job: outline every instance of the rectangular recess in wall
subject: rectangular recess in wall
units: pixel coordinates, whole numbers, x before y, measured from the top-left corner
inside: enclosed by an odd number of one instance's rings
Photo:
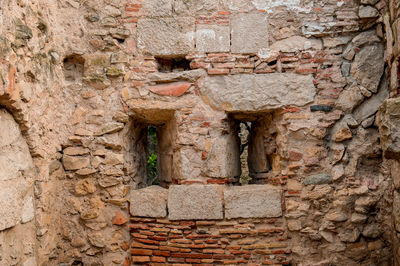
[[[257,183],[258,179],[266,178],[267,174],[271,169],[269,154],[268,155],[269,149],[266,148],[266,135],[268,135],[268,128],[271,121],[270,114],[250,114],[252,115],[236,113],[228,115],[232,126],[231,132],[238,140],[237,142],[239,146],[238,150],[240,153],[238,164],[240,165],[241,173],[237,184]]]
[[[138,169],[137,181],[140,187],[155,185],[159,185],[167,188],[172,182],[173,169],[172,165],[173,161],[173,141],[176,134],[175,131],[175,123],[173,117],[173,112],[166,111],[161,115],[155,115],[152,120],[154,113],[150,116],[145,116],[145,120],[143,117],[134,120],[133,132],[134,144],[134,149],[137,153]],[[165,118],[166,119],[158,120],[161,118]]]

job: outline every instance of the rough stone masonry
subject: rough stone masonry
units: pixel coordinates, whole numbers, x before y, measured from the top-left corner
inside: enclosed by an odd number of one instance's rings
[[[400,265],[400,2],[395,0],[10,0],[0,4],[0,265],[45,266],[156,265]],[[149,126],[156,129],[157,183],[149,179]]]

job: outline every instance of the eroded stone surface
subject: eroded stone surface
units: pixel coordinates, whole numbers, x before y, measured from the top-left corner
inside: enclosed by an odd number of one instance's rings
[[[231,32],[232,40],[231,52],[236,53],[257,53],[261,49],[268,48],[268,32],[267,15],[263,13],[255,14],[239,14],[233,18],[232,23],[232,28]]]
[[[368,46],[364,48],[356,55],[353,63],[351,69],[351,73],[360,85],[366,88],[370,91],[376,93],[384,70],[384,46],[381,44],[375,44],[377,45]]]
[[[23,172],[31,169],[33,164],[27,144],[22,136],[18,126],[11,114],[4,109],[0,109],[0,204],[1,206],[0,211],[0,231],[12,227],[21,222],[24,223],[31,221],[34,215],[34,209],[32,196],[26,196],[31,187],[25,178]]]
[[[205,52],[228,52],[230,49],[230,30],[229,26],[219,25],[197,25],[196,30],[196,47],[198,51]]]
[[[221,194],[217,187],[212,185],[192,185],[188,186],[180,185],[174,185],[169,188],[168,195],[168,208],[169,214],[168,218],[172,220],[208,220],[223,219],[223,214],[222,199]]]
[[[201,89],[201,93],[210,100],[211,104],[220,109],[227,111],[259,111],[278,108],[287,105],[291,105],[302,106],[313,101],[316,91],[311,76],[286,73],[276,73],[272,74],[246,75],[247,74],[222,77],[206,77],[205,84]]]
[[[12,116],[6,111],[4,109],[0,109],[0,180],[7,180],[14,179],[20,177],[20,171],[25,171],[32,167],[32,160],[29,151],[28,147],[19,130],[18,124],[14,120]]]
[[[400,118],[400,98],[386,100],[380,109],[380,117],[381,123],[380,127],[381,141],[383,150],[386,157],[391,158],[400,159]]]
[[[184,55],[190,52],[194,47],[194,32],[195,30],[193,18],[188,17],[186,18],[169,18],[147,19],[139,19],[137,28],[138,42],[138,47],[144,51],[156,56],[175,55]],[[153,37],[157,36],[157,38]]]
[[[266,185],[247,185],[249,186],[233,187],[224,191],[225,218],[229,219],[236,218],[268,218],[279,217],[282,215],[281,192],[276,188]]]
[[[158,186],[153,186],[142,189],[136,190],[131,191],[130,204],[130,212],[132,216],[151,217],[166,217],[167,213],[167,206],[168,190]]]

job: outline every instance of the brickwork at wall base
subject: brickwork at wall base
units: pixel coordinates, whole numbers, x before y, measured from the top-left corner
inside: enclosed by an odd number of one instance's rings
[[[225,264],[237,265],[241,264],[248,265],[254,264],[271,265],[290,265],[290,258],[291,250],[288,244],[283,219],[240,219],[217,221],[171,221],[167,219],[141,218],[131,218],[130,228],[132,239],[130,251],[132,264],[159,265],[175,265],[179,264],[192,265],[221,265]]]

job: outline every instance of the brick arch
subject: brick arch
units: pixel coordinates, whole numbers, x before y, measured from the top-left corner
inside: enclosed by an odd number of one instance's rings
[[[11,66],[9,72],[7,83],[4,86],[0,81],[0,109],[3,108],[7,110],[13,117],[18,124],[22,134],[26,141],[28,145],[31,154],[33,154],[32,150],[34,146],[30,137],[28,133],[28,129],[29,129],[28,125],[27,120],[23,112],[21,105],[21,101],[19,97],[19,93],[20,93],[15,81],[16,71],[15,67]]]

